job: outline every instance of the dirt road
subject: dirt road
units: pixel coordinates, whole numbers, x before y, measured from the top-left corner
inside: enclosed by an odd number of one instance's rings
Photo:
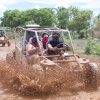
[[[69,91],[59,92],[59,93],[46,96],[42,96],[38,97],[37,96],[33,97],[28,97],[17,94],[19,93],[14,93],[3,86],[1,82],[0,84],[0,100],[100,100],[100,87],[98,90],[94,91],[90,91],[86,92],[88,91],[78,90],[79,91],[75,90]],[[7,52],[10,52],[14,47],[14,45],[10,46],[12,47],[0,47],[0,59],[6,60],[5,59]]]

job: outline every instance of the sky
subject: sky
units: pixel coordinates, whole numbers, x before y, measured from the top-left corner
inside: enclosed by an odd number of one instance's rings
[[[70,6],[75,6],[81,9],[85,9],[92,10],[94,13],[94,15],[100,14],[100,0],[0,0],[0,17],[4,16],[3,15],[3,12],[7,10],[11,10],[15,9],[22,10],[26,10],[34,8],[40,9],[38,8],[56,8],[60,6],[63,6],[67,8]]]

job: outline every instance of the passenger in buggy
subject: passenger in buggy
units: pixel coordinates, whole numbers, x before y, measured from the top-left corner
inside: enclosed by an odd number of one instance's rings
[[[26,46],[26,57],[27,61],[29,64],[33,64],[37,62],[39,62],[39,54],[38,56],[39,49],[39,45],[37,41],[37,39],[34,35],[34,37],[31,37],[29,40],[28,44]]]
[[[43,49],[44,49],[48,48],[46,47],[48,42],[48,37],[49,37],[47,33],[43,33],[42,36],[42,41]]]

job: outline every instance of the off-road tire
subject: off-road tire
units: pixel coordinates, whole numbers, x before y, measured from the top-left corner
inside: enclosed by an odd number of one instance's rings
[[[12,44],[8,41],[7,43],[8,47]]]
[[[14,53],[12,51],[10,54],[9,52],[6,56],[6,62],[9,64],[13,64],[15,61]]]
[[[84,71],[84,77],[85,75],[84,80],[85,88],[90,89],[98,89],[98,84],[97,80],[98,82],[97,77],[98,73],[97,70],[97,66],[98,68],[97,64],[93,63],[88,63],[87,66],[85,66],[86,69]]]
[[[2,47],[5,47],[5,43],[4,44],[3,42]]]

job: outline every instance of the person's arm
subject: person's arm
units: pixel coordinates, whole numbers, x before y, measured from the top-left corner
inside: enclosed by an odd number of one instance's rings
[[[53,45],[49,44],[47,46],[49,50],[54,51],[56,51],[57,48],[56,47],[52,47],[52,46]]]
[[[29,44],[28,44],[26,48],[27,52],[30,54],[36,51],[36,49],[33,45]]]
[[[63,47],[68,50],[70,49],[70,46],[68,44],[64,44],[64,46]]]

